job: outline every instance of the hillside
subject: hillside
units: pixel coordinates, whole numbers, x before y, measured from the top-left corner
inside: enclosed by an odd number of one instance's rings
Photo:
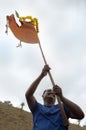
[[[0,103],[0,130],[32,130],[32,117],[31,113],[28,112],[18,108],[16,108],[10,105],[4,104],[6,103]],[[69,130],[86,130],[86,128],[83,128],[79,126],[71,124],[69,128]]]

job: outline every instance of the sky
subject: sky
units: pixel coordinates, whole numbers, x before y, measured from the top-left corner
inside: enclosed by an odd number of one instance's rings
[[[41,54],[40,49],[38,44],[29,44],[22,42],[22,48],[17,48],[19,41],[13,34],[8,27],[8,34],[5,33],[6,29],[6,22],[7,24],[6,17],[8,15],[15,14],[15,9],[19,14],[21,16],[25,16],[29,15],[37,18],[39,23],[39,34],[38,34],[43,51],[45,57],[47,62],[51,68],[51,74],[54,80],[55,84],[59,85],[62,88],[64,96],[77,104],[83,109],[84,113],[86,113],[86,101],[85,103],[86,96],[85,91],[86,93],[86,35],[85,37],[86,31],[86,1],[84,0],[42,0],[44,1],[38,0],[17,0],[19,1],[12,0],[8,0],[8,3],[4,0],[0,4],[0,101],[4,102],[5,101],[11,101],[12,104],[17,107],[20,107],[20,105],[23,101],[25,104],[25,109],[29,111],[26,101],[25,96],[26,91],[30,85],[37,77],[41,72],[44,65],[44,62]],[[52,88],[52,84],[48,75],[41,81],[35,93],[36,99],[43,104],[41,95],[46,88]],[[82,124],[86,124],[86,117],[81,122]],[[18,23],[18,20],[15,15],[15,17]]]

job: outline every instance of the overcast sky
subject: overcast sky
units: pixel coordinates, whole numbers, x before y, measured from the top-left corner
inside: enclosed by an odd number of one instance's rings
[[[58,84],[62,88],[64,96],[65,96],[79,105],[83,110],[86,114],[86,57],[86,4],[86,0],[42,0],[44,1],[38,0],[18,0],[17,2],[14,0],[10,0],[7,2],[4,0],[0,3],[0,100],[4,102],[4,101],[9,100],[11,101],[13,105],[19,107],[21,102],[25,102],[26,108],[27,106],[25,98],[25,93],[30,84],[31,84],[40,73],[44,65],[44,62],[41,54],[40,49],[38,44],[32,44],[22,43],[22,48],[15,48],[19,42],[19,40],[15,38],[12,32],[8,28],[8,35],[5,33],[6,27],[5,28],[6,22],[6,15],[15,14],[15,10],[17,10],[20,16],[32,15],[34,17],[38,18],[39,22],[39,37],[44,54],[47,62],[51,68],[51,73],[54,80],[56,84]],[[35,94],[38,101],[42,103],[42,99],[41,96],[44,89],[48,88],[52,88],[52,85],[48,75],[43,80],[40,84]],[[86,124],[86,119],[82,120],[83,124]]]

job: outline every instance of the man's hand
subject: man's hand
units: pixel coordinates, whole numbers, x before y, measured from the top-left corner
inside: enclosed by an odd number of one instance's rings
[[[62,89],[57,85],[56,84],[53,88],[53,90],[55,94],[56,95],[60,97],[61,100],[63,96],[62,92]]]
[[[47,65],[46,64],[42,70],[42,73],[40,73],[44,76],[46,76],[50,69],[51,68]]]

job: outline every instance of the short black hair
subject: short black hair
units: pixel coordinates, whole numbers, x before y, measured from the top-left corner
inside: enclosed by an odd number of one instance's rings
[[[51,91],[53,89],[45,89],[42,95],[43,96],[44,95],[46,91]]]

